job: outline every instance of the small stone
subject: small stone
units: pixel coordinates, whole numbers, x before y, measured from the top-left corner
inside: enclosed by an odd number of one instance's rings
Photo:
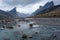
[[[12,27],[8,27],[6,28],[13,29],[13,27]]]
[[[19,28],[21,25],[18,25]]]
[[[29,27],[32,28],[33,26],[33,24],[29,24]]]
[[[38,32],[35,32],[35,34],[38,34]]]
[[[25,35],[24,33],[22,36],[23,39],[26,39],[27,37],[26,33]]]
[[[1,28],[2,31],[4,28]]]
[[[30,35],[29,38],[32,38],[34,36]]]

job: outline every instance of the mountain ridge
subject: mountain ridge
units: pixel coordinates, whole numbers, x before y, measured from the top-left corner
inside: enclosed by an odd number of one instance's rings
[[[54,5],[53,1],[47,3],[43,6],[40,6],[42,7],[36,10],[36,11],[31,14],[34,15],[29,17],[33,17],[35,18],[38,17],[36,18],[43,17],[50,17],[48,18],[53,17],[60,17],[60,15],[57,14],[60,14],[60,10],[59,12],[60,8],[60,5]]]
[[[47,2],[44,6],[41,7],[40,5],[40,8],[36,10],[36,11],[31,14],[34,15],[35,15],[43,12],[44,10],[54,8],[54,4],[52,0],[51,2]]]
[[[60,18],[60,5],[58,5],[54,7],[54,9],[48,12],[40,14],[38,14],[34,16],[31,17],[36,18],[56,18],[56,17]]]

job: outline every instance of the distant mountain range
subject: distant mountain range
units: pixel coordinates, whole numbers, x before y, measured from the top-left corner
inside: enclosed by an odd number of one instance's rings
[[[9,12],[5,12],[7,11],[0,10],[0,16],[8,18],[6,17],[13,17],[11,18],[15,17]]]
[[[29,14],[21,13],[17,12],[18,17],[27,17],[31,15]]]
[[[36,11],[31,14],[33,15],[28,14],[20,13],[16,11],[16,7],[9,11],[6,11],[0,10],[0,16],[12,17],[16,18],[25,17],[30,17],[28,16],[33,17],[60,17],[60,5],[54,5],[53,1],[49,2],[47,2],[44,6],[40,6],[40,8],[36,10]]]
[[[27,17],[31,15],[29,14],[20,13],[16,11],[16,6],[15,8],[11,9],[13,10],[7,11],[0,10],[0,15],[2,16],[9,17],[9,16],[13,18],[13,17],[16,18],[23,17]]]
[[[17,14],[16,7],[11,10],[9,11],[8,12],[15,17],[17,17]]]
[[[32,13],[33,17],[60,17],[60,5],[56,5],[56,7],[53,2],[54,1],[52,1],[47,3],[42,7],[41,7],[34,12]]]

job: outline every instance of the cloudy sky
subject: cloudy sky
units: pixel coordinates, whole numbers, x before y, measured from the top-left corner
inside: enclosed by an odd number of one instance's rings
[[[45,4],[49,1],[53,1],[55,5],[56,5],[60,4],[60,0],[0,0],[0,9],[6,11],[13,9],[14,7],[18,8],[16,10],[21,13],[31,13],[38,9],[41,4],[43,6]]]

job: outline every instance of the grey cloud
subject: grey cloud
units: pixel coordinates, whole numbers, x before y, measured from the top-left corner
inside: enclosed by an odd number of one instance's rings
[[[11,5],[24,5],[33,4],[41,1],[43,0],[3,0],[3,4],[4,3]]]
[[[60,4],[60,0],[51,0],[54,1],[55,6],[56,5]]]
[[[3,3],[10,5],[14,5],[12,6],[16,5],[20,5],[25,6],[29,4],[32,4],[44,1],[44,2],[49,1],[54,1],[54,4],[57,4],[55,5],[60,4],[60,0],[3,0]]]
[[[60,0],[46,0],[49,1],[53,1],[55,5],[59,5],[60,4]]]

